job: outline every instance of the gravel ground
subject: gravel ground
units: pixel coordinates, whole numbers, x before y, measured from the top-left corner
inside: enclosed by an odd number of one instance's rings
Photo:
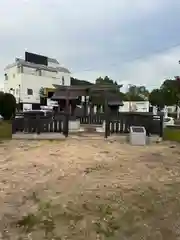
[[[117,139],[105,140],[101,137],[92,137],[74,137],[64,141],[9,141],[0,143],[0,238],[5,239],[75,239],[79,240],[84,239],[90,240],[99,239],[170,239],[180,239],[179,227],[180,213],[180,147],[170,143],[155,143],[142,147],[131,146]]]

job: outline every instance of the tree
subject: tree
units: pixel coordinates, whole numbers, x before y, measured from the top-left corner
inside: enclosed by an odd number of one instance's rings
[[[164,81],[160,88],[163,94],[164,102],[164,104],[169,106],[172,105],[179,105],[180,103],[180,84],[179,77],[175,77],[175,79],[171,80],[172,79],[168,79]]]
[[[94,84],[90,82],[85,80],[79,80],[75,78],[71,77],[71,85],[81,86],[84,85],[92,85]]]
[[[125,99],[125,94],[121,92],[120,93],[120,88],[124,85],[118,85],[116,81],[114,81],[110,78],[107,76],[103,77],[105,78],[99,77],[97,78],[95,82],[95,85],[99,86],[102,85],[109,85],[113,87],[110,90],[109,88],[109,92],[114,93],[116,93],[118,96],[120,101],[126,100]],[[101,106],[102,105],[104,104],[104,100],[103,97],[99,96],[93,96],[92,98],[92,102],[97,105],[98,102]]]
[[[141,86],[131,85],[128,89],[128,91],[126,93],[126,100],[131,101],[143,101],[148,100],[149,92],[146,88],[145,86]]]
[[[114,81],[107,76],[103,77],[98,77],[95,81],[95,83],[89,82],[90,81],[80,80],[71,77],[71,85],[82,86],[87,85],[85,86],[100,85],[111,85],[112,87],[112,89],[108,91],[115,92],[119,95],[119,99],[122,100],[126,99],[125,98],[125,94],[119,91],[122,86],[121,84],[119,87],[116,81]],[[104,99],[100,96],[99,95],[97,96],[95,95],[90,98],[92,104],[98,105],[100,105],[104,104]]]
[[[4,94],[0,94],[0,115],[2,115],[5,121],[6,120],[10,120],[14,115],[15,117],[16,107],[16,100],[14,96],[12,94],[8,93],[2,93]]]
[[[149,95],[149,101],[153,107],[154,106],[155,106],[159,108],[159,110],[163,109],[165,105],[164,100],[164,94],[162,90],[160,89],[154,89]]]
[[[39,91],[39,94],[40,98],[44,98],[45,96],[44,92],[44,88],[42,86]]]
[[[98,85],[109,85],[114,86],[114,89],[119,91],[120,89],[123,85],[118,85],[116,81],[114,81],[107,76],[103,77],[105,78],[100,77],[96,79],[95,84]]]

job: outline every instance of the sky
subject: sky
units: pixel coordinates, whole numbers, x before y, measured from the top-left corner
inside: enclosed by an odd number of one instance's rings
[[[8,64],[13,62],[16,57],[24,57],[24,52],[29,51],[58,59],[60,63],[71,71],[73,77],[93,82],[99,76],[108,76],[119,83],[123,83],[125,88],[130,84],[144,85],[151,89],[160,86],[164,79],[171,78],[180,74],[180,66],[178,62],[180,59],[180,31],[179,27],[180,19],[180,0],[174,0],[100,0],[5,0],[0,0],[0,17],[1,15],[0,27],[0,87],[3,83],[4,75],[4,67]]]

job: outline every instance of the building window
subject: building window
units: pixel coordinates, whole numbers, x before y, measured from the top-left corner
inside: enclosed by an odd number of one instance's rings
[[[33,90],[31,89],[27,89],[27,95],[33,95]]]
[[[64,77],[63,75],[62,80],[62,85],[64,85],[65,84]]]
[[[5,76],[5,80],[8,80],[8,75],[7,74],[3,75]]]

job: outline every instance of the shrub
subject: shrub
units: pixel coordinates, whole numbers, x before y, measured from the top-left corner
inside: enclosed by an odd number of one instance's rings
[[[12,118],[15,114],[16,108],[16,100],[14,96],[12,94],[8,93],[4,93],[0,94],[0,115],[2,115],[4,119],[4,120],[8,120]]]

